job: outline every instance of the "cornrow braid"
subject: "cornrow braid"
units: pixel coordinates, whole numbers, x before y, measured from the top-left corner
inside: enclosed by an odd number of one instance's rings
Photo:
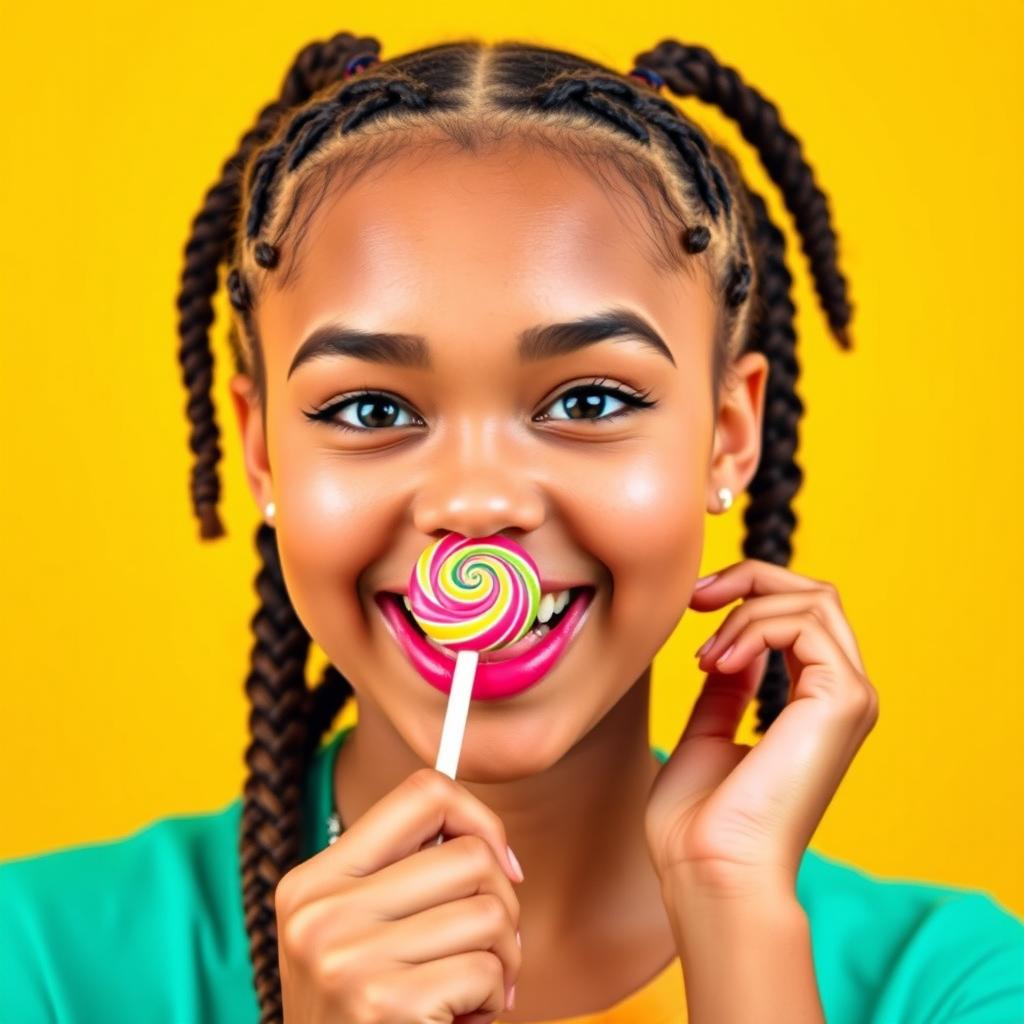
[[[250,177],[250,207],[246,225],[247,237],[252,240],[258,235],[279,180],[279,173],[285,155],[289,155],[284,169],[291,173],[318,147],[337,119],[354,102],[356,107],[348,113],[338,128],[340,134],[351,132],[376,115],[398,104],[405,104],[416,110],[426,106],[430,92],[400,78],[386,79],[364,77],[344,87],[335,97],[303,112],[289,128],[282,142],[262,152],[252,166]],[[257,255],[257,263],[268,269],[277,264],[277,256],[261,258]],[[265,242],[260,244],[267,248],[272,248]],[[301,129],[306,129],[298,138]]]
[[[790,505],[803,477],[795,459],[801,403],[797,395],[794,316],[782,234],[769,218],[762,198],[748,189],[734,160],[657,91],[663,86],[719,105],[755,144],[795,219],[831,329],[845,348],[850,312],[826,203],[794,137],[781,125],[776,108],[703,49],[668,40],[639,58],[628,76],[566,51],[512,42],[486,45],[473,40],[427,47],[380,62],[378,42],[342,34],[304,49],[285,78],[279,101],[265,109],[224,169],[193,224],[179,304],[193,449],[200,457],[193,477],[193,495],[204,538],[224,532],[216,516],[216,428],[209,399],[210,357],[207,337],[219,263],[228,262],[227,290],[234,312],[229,335],[238,370],[252,372],[261,403],[266,397],[254,308],[269,272],[289,277],[300,239],[327,188],[302,190],[315,173],[326,177],[356,152],[358,169],[416,142],[415,128],[438,129],[466,150],[506,134],[506,128],[541,129],[545,140],[576,157],[599,151],[575,147],[574,138],[600,141],[618,169],[654,189],[637,191],[669,246],[670,264],[683,254],[700,260],[720,295],[721,312],[713,345],[712,381],[715,404],[728,358],[746,349],[764,352],[769,362],[761,462],[747,490],[745,554],[787,565],[796,521]],[[240,844],[244,912],[262,1024],[282,1020],[274,895],[279,880],[301,857],[301,789],[321,738],[354,691],[340,671],[328,664],[316,689],[307,689],[305,662],[312,642],[288,597],[273,529],[261,524],[255,537],[262,564],[256,583],[261,605],[252,620],[254,640],[246,689],[252,709]],[[789,685],[781,653],[772,652],[758,691],[758,728],[762,732],[785,706]],[[389,132],[398,145],[377,144]],[[279,271],[286,246],[292,262]],[[297,214],[308,193],[313,207]]]
[[[730,212],[731,201],[726,184],[719,170],[708,159],[709,154],[707,142],[694,127],[681,120],[674,108],[659,98],[642,94],[632,85],[622,80],[599,75],[583,77],[570,73],[560,77],[552,86],[547,84],[531,96],[531,100],[545,110],[557,109],[575,103],[600,115],[644,144],[650,141],[649,125],[653,124],[662,130],[674,146],[686,172],[691,174],[704,204],[713,218],[717,220],[721,207]]]
[[[666,40],[637,57],[637,64],[651,69],[661,76],[673,92],[681,96],[695,96],[703,101],[717,106],[737,123],[744,138],[755,146],[768,173],[780,190],[799,231],[803,250],[809,262],[820,303],[827,316],[832,333],[843,349],[853,348],[847,330],[852,311],[847,296],[846,279],[837,266],[837,238],[831,223],[827,198],[817,185],[813,171],[804,159],[800,142],[783,124],[777,107],[754,88],[743,81],[734,68],[720,64],[706,48]]]

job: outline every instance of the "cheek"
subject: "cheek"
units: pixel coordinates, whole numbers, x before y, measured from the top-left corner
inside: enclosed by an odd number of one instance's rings
[[[622,635],[660,647],[686,609],[689,582],[698,572],[703,542],[705,488],[703,482],[705,468],[695,447],[678,442],[652,447],[623,460],[610,480],[606,475],[592,493],[587,516],[589,549],[610,571],[613,590],[609,624]]]
[[[363,468],[341,467],[325,452],[302,453],[295,447],[286,459],[279,460],[275,483],[283,512],[278,517],[277,540],[286,584],[300,620],[321,645],[329,645],[331,637],[348,636],[365,631],[364,614],[357,592],[358,575],[392,544],[400,510],[390,509],[395,502],[394,488]]]

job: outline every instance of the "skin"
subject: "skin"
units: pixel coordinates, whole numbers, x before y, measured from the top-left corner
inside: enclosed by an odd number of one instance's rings
[[[300,272],[285,291],[269,285],[256,310],[268,381],[266,432],[249,378],[238,374],[231,383],[250,487],[261,511],[271,499],[286,584],[303,625],[356,689],[360,723],[340,752],[334,784],[337,808],[346,828],[436,755],[447,699],[419,677],[389,634],[372,597],[379,589],[401,591],[422,548],[449,530],[477,537],[502,531],[530,551],[545,576],[596,585],[589,620],[554,670],[540,684],[510,699],[471,705],[457,781],[499,816],[526,876],[518,888],[523,955],[510,1021],[591,1013],[635,991],[680,952],[645,832],[645,808],[660,766],[648,747],[650,663],[689,605],[702,554],[704,514],[720,511],[718,488],[740,494],[757,469],[767,363],[759,352],[735,360],[713,413],[710,366],[717,303],[702,272],[658,272],[644,246],[631,199],[610,198],[589,173],[550,153],[506,144],[500,152],[399,157],[319,208],[302,249]],[[538,363],[519,363],[515,337],[523,328],[597,313],[622,306],[647,318],[666,342],[675,364],[635,339],[617,338]],[[432,369],[397,367],[341,356],[318,359],[287,375],[293,356],[312,330],[334,320],[366,330],[422,334],[429,342]],[[401,402],[403,424],[420,417],[424,424],[341,430],[302,414],[364,387],[386,392]],[[595,379],[647,394],[655,407],[635,410],[609,397],[600,414],[623,410],[613,421],[532,418],[567,416],[562,395]],[[335,417],[359,425],[355,402]]]

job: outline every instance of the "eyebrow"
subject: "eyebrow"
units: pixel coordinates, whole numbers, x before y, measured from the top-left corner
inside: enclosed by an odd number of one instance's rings
[[[571,321],[534,326],[523,330],[518,336],[518,355],[521,362],[533,362],[570,354],[595,343],[614,339],[638,340],[676,365],[669,347],[651,324],[638,314],[624,308],[615,308]],[[423,369],[431,369],[428,340],[421,335],[383,332],[368,332],[333,322],[315,329],[299,348],[288,370],[288,379],[304,363],[324,357],[345,356],[375,363]]]

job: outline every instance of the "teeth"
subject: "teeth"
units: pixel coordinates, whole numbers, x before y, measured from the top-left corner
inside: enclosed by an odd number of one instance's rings
[[[553,616],[559,613],[568,605],[570,597],[570,590],[566,589],[558,592],[543,594],[539,606],[534,626],[548,623]]]
[[[554,615],[563,611],[570,601],[571,590],[567,589],[557,592],[543,594],[539,605],[536,619],[532,627],[536,633],[542,629],[541,636],[548,631],[547,624]],[[408,595],[402,594],[402,599],[406,608],[411,612],[411,602]],[[447,651],[442,645],[430,641],[439,649]]]

